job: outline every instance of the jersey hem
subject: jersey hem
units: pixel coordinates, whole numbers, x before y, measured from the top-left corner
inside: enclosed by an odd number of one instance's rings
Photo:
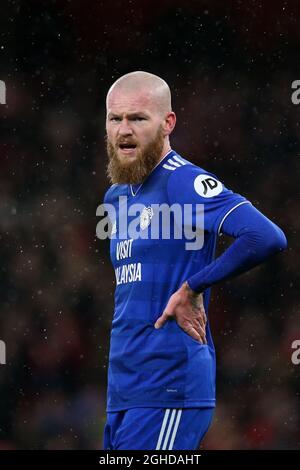
[[[139,407],[146,408],[213,408],[217,405],[215,400],[203,400],[201,401],[187,400],[185,401],[159,402],[149,402],[141,404],[134,403],[126,405],[116,406],[106,406],[106,412],[116,412],[133,408],[141,408]]]

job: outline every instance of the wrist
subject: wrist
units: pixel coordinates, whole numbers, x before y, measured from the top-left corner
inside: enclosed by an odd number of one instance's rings
[[[191,295],[193,295],[197,296],[204,293],[202,292],[204,291],[201,291],[199,292],[191,288],[188,282],[189,281],[185,281],[182,286],[184,286],[185,291],[189,293]]]
[[[195,294],[196,293],[192,290],[187,281],[185,281],[182,285],[182,286],[184,289],[186,291],[191,294]]]

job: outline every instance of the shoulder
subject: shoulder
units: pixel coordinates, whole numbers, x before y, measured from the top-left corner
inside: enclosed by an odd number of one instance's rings
[[[203,198],[207,198],[215,196],[223,191],[224,187],[218,177],[212,173],[198,166],[187,160],[182,159],[185,163],[174,169],[170,170],[170,173],[167,184],[167,189],[170,196],[183,192],[188,193],[192,192]]]

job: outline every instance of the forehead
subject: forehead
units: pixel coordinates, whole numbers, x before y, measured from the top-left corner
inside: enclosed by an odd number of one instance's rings
[[[125,114],[140,112],[147,112],[151,114],[158,113],[158,105],[157,101],[151,92],[146,90],[130,91],[126,90],[112,90],[107,99],[107,113],[127,113]]]

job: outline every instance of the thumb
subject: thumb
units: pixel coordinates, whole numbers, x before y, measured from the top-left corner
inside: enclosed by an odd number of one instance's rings
[[[157,319],[154,325],[155,328],[158,329],[162,327],[166,322],[173,314],[165,310],[161,316]]]

